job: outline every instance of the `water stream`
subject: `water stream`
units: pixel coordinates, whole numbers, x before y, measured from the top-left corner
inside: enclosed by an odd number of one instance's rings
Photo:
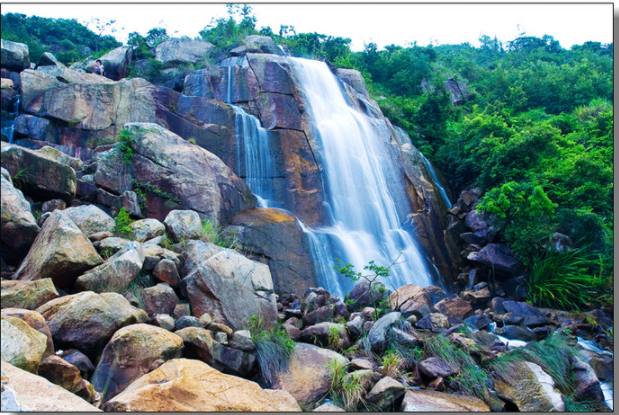
[[[359,272],[371,260],[385,267],[398,258],[398,263],[392,267],[388,282],[396,287],[410,283],[425,286],[433,284],[433,271],[411,234],[403,229],[403,222],[398,216],[395,203],[387,182],[388,175],[385,170],[393,168],[393,161],[389,155],[388,144],[379,134],[369,118],[347,104],[338,80],[323,62],[292,58],[292,68],[307,100],[319,159],[321,164],[323,183],[330,214],[330,226],[308,230],[313,244],[329,255],[318,258],[317,268],[328,274],[318,273],[318,280],[323,285],[335,285],[335,292],[340,295],[352,288],[352,283],[333,272],[333,257],[339,257],[344,263],[351,262]]]
[[[14,135],[15,123],[15,119],[19,113],[20,99],[20,95],[18,94],[13,98],[11,98],[12,102],[12,108],[8,112],[6,120],[3,115],[2,124],[0,128],[0,132],[2,136],[6,137],[9,143],[13,143]]]
[[[433,181],[435,187],[443,199],[448,209],[451,209],[452,204],[443,186],[442,186],[437,174],[431,162],[422,154],[421,155],[425,165]]]

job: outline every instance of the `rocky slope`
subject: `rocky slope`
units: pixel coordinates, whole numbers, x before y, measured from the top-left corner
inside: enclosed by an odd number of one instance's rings
[[[315,226],[326,220],[318,153],[305,101],[287,59],[269,38],[252,37],[227,60],[180,76],[181,92],[123,76],[131,60],[131,50],[123,47],[104,58],[113,80],[54,64],[53,58],[31,70],[27,48],[2,41],[2,119],[14,123],[2,142],[2,410],[131,411],[280,411],[352,409],[331,384],[338,364],[351,383],[358,384],[358,402],[370,409],[395,410],[563,410],[568,390],[555,391],[547,369],[532,361],[511,367],[524,382],[513,382],[488,369],[486,363],[507,354],[506,338],[541,344],[587,338],[609,347],[613,341],[605,333],[613,321],[600,310],[585,316],[536,309],[520,301],[521,266],[503,245],[494,243],[493,229],[475,211],[477,191],[464,191],[449,211],[421,155],[400,130],[392,126],[369,96],[359,72],[338,70],[347,99],[376,123],[399,163],[393,170],[393,182],[405,182],[407,195],[396,203],[413,224],[425,251],[435,261],[446,286],[459,293],[450,295],[437,287],[403,286],[394,291],[373,289],[362,279],[345,300],[317,287],[308,244],[296,218]],[[278,183],[278,198],[290,211],[260,208],[246,183],[237,154],[236,114],[228,101],[259,117],[277,157],[272,179]],[[602,409],[601,381],[612,380],[612,356],[600,349],[580,351],[566,360],[565,370],[575,376],[570,400],[590,401]],[[462,380],[470,370],[447,359],[433,346],[438,338],[470,357],[470,366],[487,370],[495,390],[465,397],[448,392],[471,393]],[[295,342],[289,361],[273,377],[266,376],[261,362],[260,331],[283,333]],[[166,70],[201,61],[211,47],[203,42],[173,42],[156,51]],[[54,400],[40,401],[33,387],[52,387]],[[394,363],[386,357],[400,350],[418,350]],[[20,96],[19,112],[13,111],[16,98]],[[226,228],[215,236],[209,229]]]

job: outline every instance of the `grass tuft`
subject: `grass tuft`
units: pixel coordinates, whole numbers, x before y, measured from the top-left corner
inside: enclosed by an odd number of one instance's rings
[[[273,386],[278,374],[286,370],[291,356],[294,350],[294,341],[289,338],[287,332],[278,324],[271,328],[267,329],[263,328],[263,319],[252,316],[250,329],[251,338],[256,346],[256,355],[262,378],[269,388]]]

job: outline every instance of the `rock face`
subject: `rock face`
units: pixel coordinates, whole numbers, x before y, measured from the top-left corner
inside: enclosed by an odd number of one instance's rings
[[[59,296],[59,294],[54,285],[52,279],[46,278],[41,280],[29,281],[17,281],[1,280],[1,309],[13,307],[32,310],[37,308],[43,304]]]
[[[561,394],[554,390],[555,384],[553,380],[549,375],[545,373],[539,365],[529,362],[517,362],[513,364],[517,367],[517,375],[507,381],[502,379],[495,379],[495,388],[497,392],[502,399],[506,399],[514,403],[521,412],[532,412],[565,411],[565,406],[561,398]]]
[[[408,390],[405,395],[402,405],[402,412],[490,412],[490,408],[482,400],[467,396],[429,391],[418,391]]]
[[[34,217],[31,212],[31,207],[24,197],[22,192],[14,187],[10,181],[3,174],[1,177],[1,223],[2,257],[13,263],[17,263],[25,257],[40,229]]]
[[[19,179],[23,184],[24,191],[37,196],[40,199],[60,197],[68,200],[76,195],[76,179],[75,172],[72,168],[57,161],[43,153],[30,150],[14,144],[9,144],[2,142],[2,159],[1,166],[8,170],[14,180],[17,180],[15,175],[19,175]]]
[[[277,311],[272,281],[268,266],[248,259],[235,251],[218,247],[214,245],[198,241],[190,241],[187,245],[187,256],[185,266],[184,278],[182,282],[189,297],[193,316],[199,316],[206,313],[236,330],[248,327],[253,315],[263,318],[265,326],[271,326],[277,319]]]
[[[61,297],[48,302],[36,310],[45,317],[54,340],[58,347],[67,348],[77,348],[91,357],[103,348],[106,343],[119,328],[128,325],[146,321],[148,317],[144,311],[131,306],[124,297],[116,293],[110,293],[96,294],[92,292],[84,292],[78,294]]]
[[[7,388],[2,392],[2,411],[17,411],[21,406],[21,410],[41,412],[75,412],[79,413],[88,412],[100,412],[101,410],[90,404],[83,399],[69,392],[60,386],[55,385],[42,377],[30,373],[18,368],[7,362],[3,361],[2,364],[3,388]],[[11,391],[11,396],[6,392],[9,388]],[[7,379],[6,387],[4,383],[5,376]],[[9,403],[14,406],[8,407]]]
[[[68,217],[59,211],[55,211],[48,217],[43,225],[28,254],[17,271],[13,274],[13,279],[29,281],[47,278],[51,278],[56,286],[61,288],[73,283],[79,274],[103,262],[102,258],[98,254],[88,239]]]
[[[178,136],[156,124],[142,123],[131,123],[124,125],[135,137],[135,158],[126,173],[118,169],[119,160],[113,157],[100,161],[94,177],[96,184],[119,195],[129,187],[132,182],[146,183],[158,190],[158,192],[151,191],[151,187],[145,187],[149,216],[162,221],[175,206],[197,211],[203,219],[209,219],[218,224],[226,221],[240,211],[255,207],[256,199],[245,184],[218,158],[212,154],[183,140]]]
[[[325,396],[329,391],[332,377],[328,367],[330,361],[335,360],[342,364],[347,363],[348,359],[336,352],[311,345],[302,343],[296,344],[287,369],[279,375],[278,382],[280,388],[288,392],[301,404],[308,405],[312,405]]]
[[[1,42],[1,67],[9,70],[19,72],[30,67],[29,50],[27,45],[2,39]]]
[[[460,80],[454,77],[452,77],[447,79],[445,86],[446,91],[450,94],[452,105],[455,106],[461,105],[467,102],[470,98],[466,85]]]
[[[183,342],[182,338],[161,328],[144,324],[133,324],[117,331],[105,347],[92,379],[93,385],[97,391],[101,392],[103,401],[107,401],[122,391],[135,380],[153,369],[152,365],[158,360],[166,361],[172,359],[181,357]]]
[[[353,69],[349,69],[337,68],[337,76],[345,83],[352,87],[356,92],[360,94],[367,99],[370,99],[368,91],[364,81],[363,77],[359,71]]]
[[[318,286],[313,270],[313,265],[306,236],[302,231],[296,218],[279,209],[270,209],[256,208],[240,213],[231,219],[232,232],[236,231],[235,236],[244,250],[267,260],[276,290],[280,292],[292,292],[301,296],[308,288]]]
[[[20,318],[3,314],[1,317],[1,334],[2,338],[1,355],[3,362],[8,362],[20,368],[36,374],[40,362],[47,348],[47,337],[43,334],[30,327],[27,323]]]
[[[203,60],[206,54],[213,50],[214,46],[207,42],[196,40],[187,40],[173,39],[159,44],[156,48],[155,54],[157,59],[163,62],[163,67],[168,68],[190,63],[190,64],[197,63]]]
[[[248,412],[252,411],[271,412],[297,412],[301,410],[294,398],[287,392],[279,390],[263,390],[256,383],[229,375],[225,375],[199,361],[186,359],[176,359],[167,362],[152,372],[143,376],[134,382],[124,391],[106,403],[103,409],[110,411],[185,412]]]

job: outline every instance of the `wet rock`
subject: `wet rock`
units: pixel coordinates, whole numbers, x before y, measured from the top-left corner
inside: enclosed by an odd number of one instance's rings
[[[39,279],[41,280],[29,281],[19,281],[1,280],[1,308],[18,308],[32,310],[37,308],[43,304],[58,297],[59,294],[50,278]]]
[[[42,226],[41,231],[35,240],[32,247],[20,267],[14,275],[13,279],[29,281],[47,278],[51,278],[57,287],[62,288],[73,283],[81,273],[103,262],[89,240],[69,218],[59,211],[54,211]]]
[[[472,314],[473,310],[469,302],[466,301],[459,297],[453,298],[447,298],[434,305],[434,309],[440,313],[444,314],[448,317],[454,318],[462,320]]]
[[[127,300],[118,293],[108,293],[96,294],[92,292],[83,292],[78,294],[61,297],[48,302],[36,310],[46,319],[53,338],[57,347],[68,348],[74,347],[91,356],[102,348],[119,328],[147,320],[147,314],[143,311],[131,306]]]
[[[431,357],[420,362],[419,365],[420,372],[432,380],[439,377],[444,378],[451,376],[453,372],[451,368],[446,363],[439,359],[435,357]]]
[[[289,392],[301,405],[312,405],[317,401],[327,395],[330,389],[331,380],[332,376],[328,368],[328,363],[334,360],[342,364],[348,363],[348,359],[336,352],[308,344],[300,343],[296,343],[295,347],[287,368],[284,372],[280,373],[277,381],[280,388]]]
[[[183,346],[183,341],[181,337],[160,328],[144,324],[133,324],[117,331],[105,347],[92,379],[92,383],[96,390],[102,393],[102,398],[104,402],[115,396],[122,391],[136,379],[152,370],[152,366],[160,360],[165,361],[181,357]]]
[[[521,340],[526,342],[536,340],[536,335],[532,332],[520,326],[510,325],[495,330],[495,333],[503,336],[511,340]]]
[[[498,273],[508,277],[514,277],[520,274],[524,269],[523,265],[515,258],[513,256],[508,246],[503,244],[490,243],[484,247],[478,252],[473,252],[466,258],[471,261],[479,263],[493,269]]]
[[[388,329],[398,321],[401,317],[401,312],[391,312],[382,317],[378,320],[376,322],[369,331],[368,336],[369,341],[371,345],[372,350],[376,352],[382,351],[386,348],[387,334]]]
[[[431,308],[432,304],[430,295],[421,287],[412,284],[408,284],[399,288],[389,296],[389,303],[392,310],[400,311],[405,318],[414,313],[419,319],[431,313]]]
[[[431,304],[432,305],[436,304],[442,300],[448,297],[447,295],[441,288],[433,286],[427,286],[423,288],[428,294],[430,298]]]
[[[469,317],[464,320],[465,323],[478,330],[483,330],[488,328],[491,321],[488,317],[482,314],[480,315],[476,315]]]
[[[536,308],[524,302],[508,301],[503,302],[503,306],[507,312],[512,313],[518,316],[522,316],[524,319],[524,324],[530,328],[538,327],[548,324],[548,319],[542,312]]]
[[[576,386],[575,395],[575,399],[583,401],[587,401],[604,402],[604,397],[600,383],[593,368],[588,364],[582,360],[576,357],[572,358],[572,369],[573,367]]]
[[[223,374],[201,362],[187,359],[175,359],[165,363],[154,371],[138,379],[125,390],[103,406],[106,411],[152,411],[175,412],[179,411],[200,412],[247,412],[252,411],[275,412],[297,412],[301,410],[294,398],[287,392],[279,390],[266,390],[259,387],[256,383],[233,376]]]

